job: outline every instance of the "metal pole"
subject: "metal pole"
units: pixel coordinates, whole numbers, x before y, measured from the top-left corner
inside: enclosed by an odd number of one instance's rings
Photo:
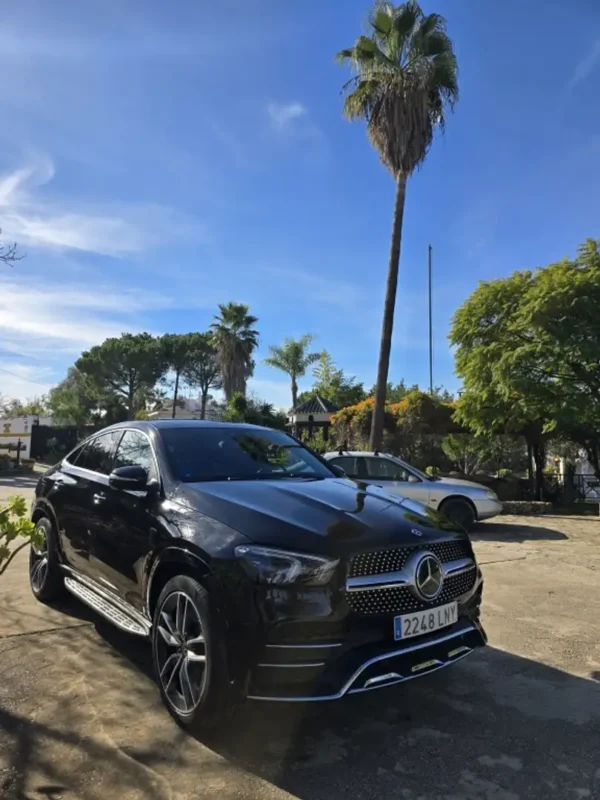
[[[433,395],[433,348],[432,325],[432,246],[428,245],[428,279],[429,286],[428,290],[429,312],[429,377],[430,395]]]

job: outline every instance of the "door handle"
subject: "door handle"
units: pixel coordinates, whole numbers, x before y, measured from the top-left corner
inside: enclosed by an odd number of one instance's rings
[[[105,494],[99,493],[95,493],[93,496],[94,503],[99,503],[104,501],[107,499]]]

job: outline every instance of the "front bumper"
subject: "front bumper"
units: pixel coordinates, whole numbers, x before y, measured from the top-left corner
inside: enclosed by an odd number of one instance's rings
[[[339,645],[334,644],[310,645],[311,660],[304,663],[267,663],[258,665],[257,671],[262,674],[255,681],[247,699],[289,702],[330,701],[339,699],[349,694],[356,694],[411,680],[455,663],[486,644],[487,637],[479,621],[458,620],[453,627],[406,643],[393,649],[381,647],[367,658],[362,649],[351,651],[329,663],[316,661],[319,655]],[[281,672],[294,672],[296,680],[287,680],[281,676]]]
[[[503,510],[503,505],[500,500],[486,499],[480,500],[478,499],[475,504],[476,506],[478,520],[485,520],[501,514]]]

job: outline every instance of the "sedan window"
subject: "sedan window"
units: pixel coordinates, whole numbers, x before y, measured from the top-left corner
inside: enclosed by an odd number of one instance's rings
[[[312,479],[330,478],[334,476],[330,469],[314,455],[295,440],[282,432],[272,430],[246,429],[231,426],[231,428],[166,428],[159,431],[165,445],[171,468],[179,480],[187,482],[226,480],[247,480],[303,478]]]
[[[347,477],[352,478],[357,478],[361,477],[360,459],[352,456],[345,456],[337,458],[331,460],[330,463],[335,464],[343,469]]]
[[[368,457],[365,460],[368,479],[385,480],[404,482],[408,482],[411,473],[400,465],[386,458]]]
[[[129,466],[140,466],[145,469],[150,480],[157,477],[154,457],[151,444],[147,436],[139,431],[127,430],[123,435],[117,449],[113,469]]]
[[[112,431],[98,436],[88,442],[76,458],[75,466],[105,475],[109,475],[112,469],[112,465],[114,450],[117,441],[120,436],[120,432]]]

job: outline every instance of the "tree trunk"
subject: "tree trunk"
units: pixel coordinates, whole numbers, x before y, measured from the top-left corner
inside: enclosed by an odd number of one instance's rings
[[[295,377],[292,377],[291,385],[292,399],[292,409],[295,409],[297,405],[298,387]]]
[[[175,380],[174,391],[172,411],[172,418],[175,419],[176,415],[177,401],[178,397],[179,381],[180,376],[177,370]]]
[[[535,500],[537,501],[542,500],[542,493],[544,482],[545,454],[545,447],[543,443],[537,442],[533,446],[533,452],[535,464]]]
[[[201,390],[201,413],[200,418],[205,419],[207,400],[208,394],[208,390]]]
[[[531,441],[527,438],[526,442],[527,446],[527,463],[528,477],[530,496],[533,497],[535,496],[534,482],[533,459],[533,447]]]
[[[390,252],[382,328],[375,397],[370,440],[370,446],[373,451],[381,448],[382,441],[389,366],[398,278],[406,184],[406,177],[402,175],[397,178],[392,238]]]
[[[130,382],[128,389],[128,395],[127,420],[133,420],[135,415],[134,412],[134,407],[135,389],[134,385]]]

